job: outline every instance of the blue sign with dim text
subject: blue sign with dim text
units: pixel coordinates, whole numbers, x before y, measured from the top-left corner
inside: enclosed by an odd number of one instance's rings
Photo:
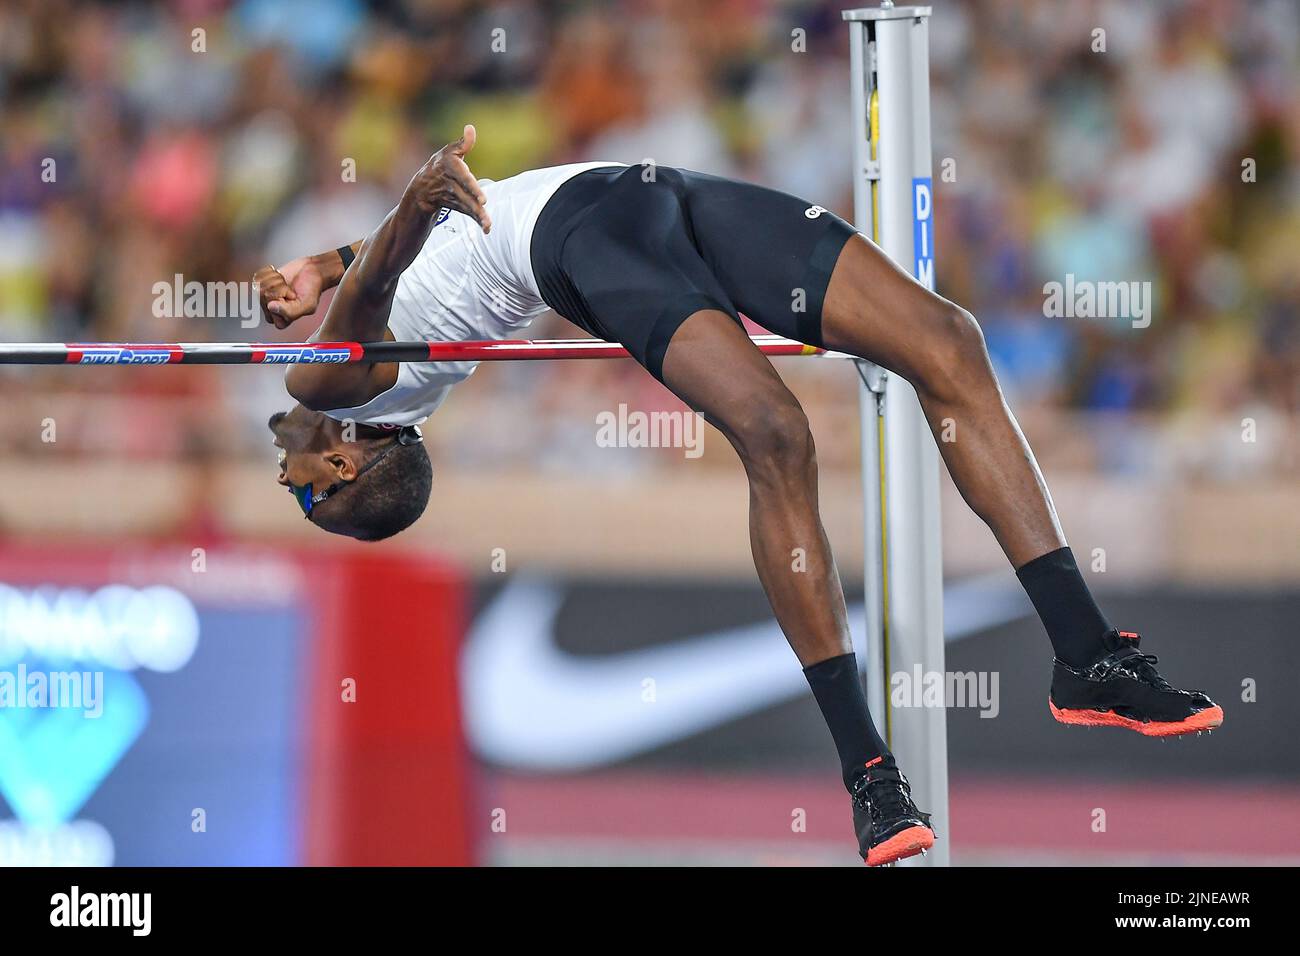
[[[919,177],[912,180],[912,197],[914,232],[914,274],[921,283],[931,290],[935,288],[934,273],[933,195],[931,177]]]

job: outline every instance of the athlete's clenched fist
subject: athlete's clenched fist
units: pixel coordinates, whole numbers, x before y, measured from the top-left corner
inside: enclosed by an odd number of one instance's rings
[[[314,257],[303,257],[291,261],[278,269],[268,265],[258,270],[254,277],[262,310],[267,320],[280,329],[286,328],[296,320],[315,311],[327,281]]]

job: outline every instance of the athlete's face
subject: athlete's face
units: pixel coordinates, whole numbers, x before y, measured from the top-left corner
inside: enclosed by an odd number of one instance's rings
[[[301,405],[295,405],[290,411],[275,413],[267,423],[274,436],[273,444],[280,450],[278,484],[287,487],[294,486],[303,487],[309,484],[322,490],[345,476],[342,474],[353,466],[340,447],[337,423],[321,413],[310,410]]]

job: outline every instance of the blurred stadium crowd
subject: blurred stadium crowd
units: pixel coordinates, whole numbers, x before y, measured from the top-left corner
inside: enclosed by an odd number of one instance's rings
[[[16,341],[267,339],[277,334],[230,319],[156,318],[155,282],[248,279],[257,267],[354,240],[378,222],[426,155],[471,121],[480,133],[471,168],[493,179],[527,168],[588,158],[681,165],[751,179],[851,213],[847,41],[837,2],[758,0],[498,0],[176,0],[156,3],[11,0],[0,6],[0,338]],[[980,317],[1005,386],[1035,439],[1053,420],[1090,422],[1080,464],[1101,470],[1175,469],[1218,477],[1300,471],[1300,9],[1293,0],[1146,2],[935,0],[932,39],[939,290]],[[92,398],[102,420],[71,419],[58,452],[190,457],[218,447],[265,450],[262,421],[279,376],[264,369],[162,369],[156,371],[13,369],[0,376],[0,401],[42,417]],[[574,404],[596,391],[630,403],[665,404],[658,386],[629,363],[569,363],[491,371],[494,386],[449,403],[450,429],[431,429],[435,442],[473,434],[460,448],[485,467],[522,455],[537,463],[593,456],[590,420],[572,421]],[[1066,277],[1153,282],[1156,318],[1147,330],[1111,320],[1045,318],[1043,284]],[[847,378],[793,361],[780,366],[807,402],[856,414]],[[0,448],[37,444],[37,430],[5,414]],[[1239,439],[1244,417],[1273,439],[1248,446]],[[575,334],[550,318],[533,335]]]

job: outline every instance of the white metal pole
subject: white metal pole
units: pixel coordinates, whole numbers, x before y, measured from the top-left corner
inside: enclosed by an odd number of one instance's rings
[[[860,378],[859,392],[864,520],[865,641],[861,657],[866,673],[866,691],[870,712],[878,722],[886,719],[886,676],[884,672],[883,559],[882,541],[880,432],[886,371],[869,362],[859,359],[857,366]],[[850,28],[851,106],[855,120],[854,151],[854,220],[865,233],[872,236],[873,208],[872,183],[878,179],[878,165],[872,157],[868,135],[873,73],[864,22],[851,22]],[[881,726],[880,731],[887,736],[889,728]]]
[[[881,656],[877,657],[868,643],[869,704],[875,693],[887,693],[891,678],[900,674],[903,688],[911,689],[928,674],[944,674],[938,453],[912,387],[898,376],[882,374],[872,366],[864,368],[862,391],[865,507],[869,515],[883,513],[883,537],[879,524],[866,521],[868,642],[873,628],[873,593],[883,596]],[[931,176],[928,55],[928,7],[884,5],[842,13],[850,28],[855,162],[855,212],[859,225],[893,259],[933,289],[933,194]],[[931,865],[948,864],[946,709],[942,706],[916,706],[910,698],[872,712],[886,724],[890,746],[911,781],[917,805],[931,812],[939,839],[925,862]],[[883,410],[883,442],[877,430],[879,410]],[[883,443],[883,480],[876,448]]]

